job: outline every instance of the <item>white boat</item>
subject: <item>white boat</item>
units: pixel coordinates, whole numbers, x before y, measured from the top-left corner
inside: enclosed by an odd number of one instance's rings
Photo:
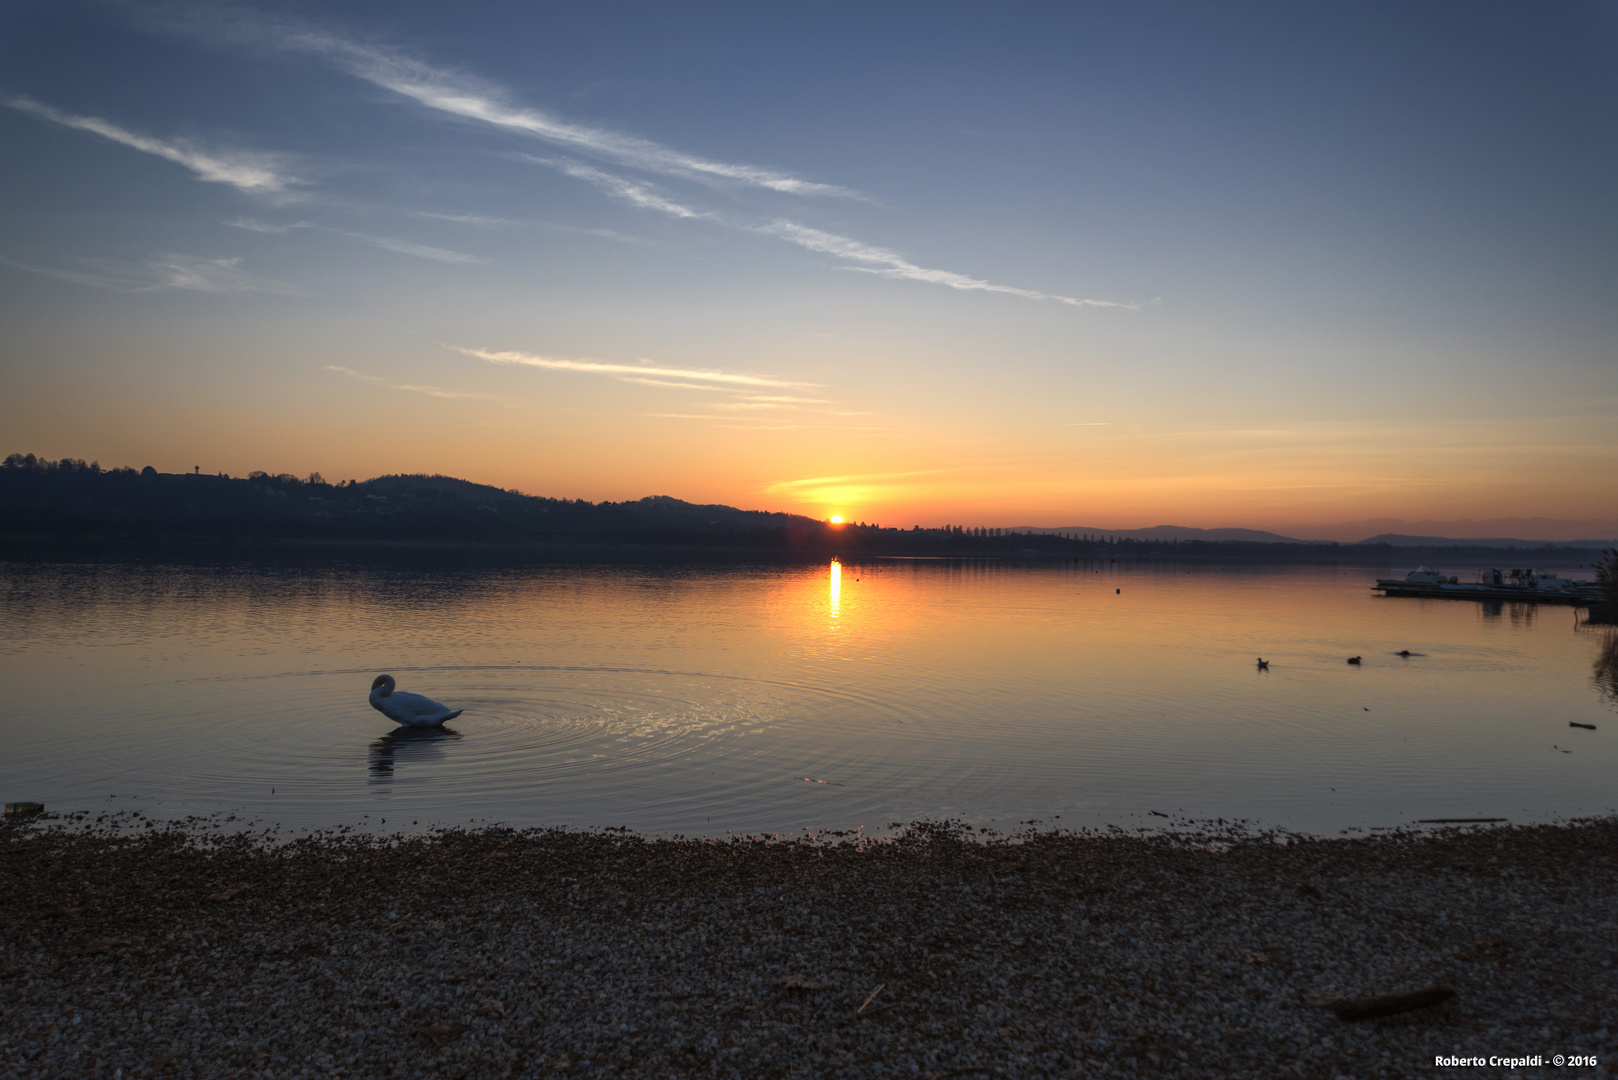
[[[1475,582],[1461,582],[1457,576],[1447,576],[1428,566],[1422,566],[1401,578],[1378,578],[1374,587],[1386,596],[1555,602],[1583,605],[1601,602],[1600,587],[1583,579],[1570,579],[1535,569],[1513,569],[1509,571],[1493,568],[1480,571]]]

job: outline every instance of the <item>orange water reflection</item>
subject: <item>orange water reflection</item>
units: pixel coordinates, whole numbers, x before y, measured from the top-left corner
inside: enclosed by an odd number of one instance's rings
[[[1368,586],[1395,567],[1208,567],[855,559],[715,568],[678,565],[433,569],[406,574],[354,565],[240,569],[184,565],[0,566],[0,676],[13,706],[0,784],[63,805],[120,808],[138,794],[144,813],[223,807],[313,824],[357,821],[386,801],[387,819],[610,823],[696,833],[867,824],[953,814],[981,821],[1156,822],[1150,811],[1251,818],[1308,829],[1442,817],[1591,812],[1607,810],[1618,749],[1604,735],[1618,700],[1618,647],[1608,633],[1575,632],[1572,610],[1545,607],[1517,622],[1477,603],[1377,598]],[[368,684],[381,671],[466,713],[442,738],[395,731],[366,704]]]

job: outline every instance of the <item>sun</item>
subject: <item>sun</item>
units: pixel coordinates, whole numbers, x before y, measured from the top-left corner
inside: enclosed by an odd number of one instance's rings
[[[844,523],[844,518],[840,515],[833,514],[829,520],[831,524],[839,525]]]

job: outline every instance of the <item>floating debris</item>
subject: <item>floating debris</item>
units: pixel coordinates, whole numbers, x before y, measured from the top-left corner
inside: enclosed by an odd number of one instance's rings
[[[818,784],[842,787],[846,785],[825,780],[821,780],[804,777],[795,777],[795,779]]]
[[[1589,724],[1577,722],[1569,722],[1569,727],[1586,729],[1589,730],[1597,730],[1597,726],[1593,724]]]

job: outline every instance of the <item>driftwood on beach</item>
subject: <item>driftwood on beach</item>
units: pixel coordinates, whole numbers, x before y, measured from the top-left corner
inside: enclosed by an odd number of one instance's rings
[[[1354,999],[1337,998],[1321,1002],[1322,1007],[1330,1009],[1343,1021],[1356,1021],[1394,1015],[1440,1004],[1453,998],[1456,993],[1451,987],[1432,986],[1413,991],[1390,993]]]

